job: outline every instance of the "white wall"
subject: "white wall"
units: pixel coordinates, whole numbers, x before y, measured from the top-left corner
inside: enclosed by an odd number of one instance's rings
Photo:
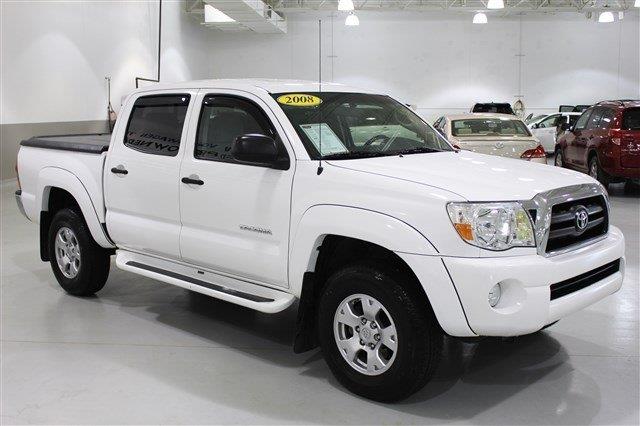
[[[418,105],[418,112],[430,120],[445,112],[467,111],[476,100],[514,101],[519,89],[518,54],[522,53],[521,89],[528,112],[556,111],[560,104],[592,103],[603,99],[620,98],[640,98],[640,22],[637,11],[627,12],[623,21],[612,24],[599,24],[578,14],[537,15],[501,18],[490,16],[488,25],[472,25],[470,15],[456,15],[440,13],[360,13],[360,27],[344,27],[344,14],[332,19],[325,14],[323,28],[323,73],[325,79],[348,84],[377,88],[393,95],[407,103]],[[317,17],[289,17],[289,32],[285,35],[230,34],[216,31],[209,35],[213,77],[266,77],[316,79],[318,75],[318,50]]]
[[[133,89],[135,76],[155,78],[157,58],[157,22],[158,4],[157,0],[132,2],[106,1],[65,2],[61,1],[1,1],[1,124],[96,120],[106,120],[107,88],[104,75],[112,76],[112,102],[115,109],[119,108],[121,97]],[[210,66],[206,53],[208,31],[184,13],[184,3],[165,0],[163,6],[162,70],[161,80],[166,81],[178,81],[207,77]]]

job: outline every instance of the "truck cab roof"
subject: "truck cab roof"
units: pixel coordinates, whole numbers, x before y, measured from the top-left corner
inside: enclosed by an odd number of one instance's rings
[[[131,93],[137,93],[151,91],[173,90],[186,89],[225,89],[242,90],[250,92],[263,91],[270,93],[316,92],[321,90],[327,92],[346,92],[369,93],[377,93],[375,92],[337,83],[323,82],[320,86],[317,81],[305,80],[283,79],[207,79],[174,83],[162,83],[150,85],[136,90]]]

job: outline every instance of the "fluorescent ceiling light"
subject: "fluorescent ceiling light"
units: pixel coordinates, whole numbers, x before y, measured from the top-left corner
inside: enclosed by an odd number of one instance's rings
[[[612,12],[608,11],[604,12],[601,12],[599,16],[598,22],[601,23],[609,23],[614,22],[614,16]]]
[[[640,8],[640,0],[635,0],[634,7]]]
[[[504,1],[502,0],[488,0],[487,7],[489,9],[502,9],[506,6],[504,6]]]
[[[353,0],[339,0],[338,6],[338,10],[341,11],[353,11],[354,7]]]
[[[485,24],[488,22],[486,14],[479,12],[480,13],[476,13],[473,18],[473,24]]]
[[[348,26],[358,26],[359,24],[359,19],[352,11],[347,17],[345,21],[345,25]]]
[[[204,7],[205,23],[217,23],[232,22],[236,22],[235,20],[216,8],[208,4],[205,4]]]

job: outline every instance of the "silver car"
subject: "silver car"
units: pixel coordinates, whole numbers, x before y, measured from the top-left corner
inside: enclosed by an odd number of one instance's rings
[[[546,164],[546,154],[544,149],[522,120],[512,115],[503,114],[473,113],[469,114],[449,115],[441,117],[434,123],[434,127],[453,145],[460,149],[481,153],[511,158],[518,158],[530,161]]]

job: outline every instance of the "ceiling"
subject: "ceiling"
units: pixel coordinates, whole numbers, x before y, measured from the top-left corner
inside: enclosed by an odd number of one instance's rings
[[[493,12],[507,14],[514,12],[544,13],[549,12],[577,12],[581,13],[607,10],[614,11],[623,11],[633,9],[635,0],[504,0],[505,8]],[[360,10],[373,11],[430,11],[441,10],[468,12],[486,10],[486,0],[353,0],[356,11]],[[338,0],[267,0],[273,9],[284,14],[289,13],[300,13],[314,11],[326,11],[337,10]]]

